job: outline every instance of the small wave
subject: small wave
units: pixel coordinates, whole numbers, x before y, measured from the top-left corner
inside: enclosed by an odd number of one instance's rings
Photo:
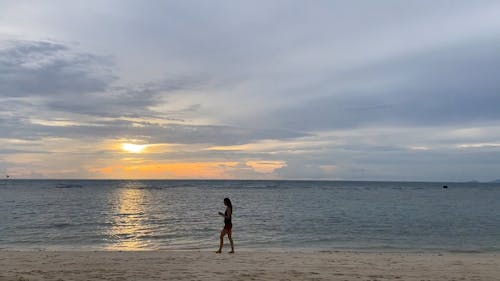
[[[494,247],[489,247],[487,248],[469,249],[447,249],[446,251],[450,253],[456,253],[461,254],[461,253],[465,254],[469,253],[473,254],[474,253],[478,254],[479,253],[498,252],[499,249]]]
[[[144,215],[144,212],[138,212],[136,213],[119,213],[115,214],[116,216],[121,217],[137,216],[140,216]]]
[[[54,224],[50,224],[49,227],[50,228],[54,227],[55,228],[64,228],[72,226],[72,224],[70,223],[52,223]]]

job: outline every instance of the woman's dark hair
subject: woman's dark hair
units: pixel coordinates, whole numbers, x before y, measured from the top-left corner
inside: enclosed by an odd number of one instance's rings
[[[233,209],[232,206],[232,204],[229,198],[224,198],[224,202],[227,206],[231,208],[231,211]]]

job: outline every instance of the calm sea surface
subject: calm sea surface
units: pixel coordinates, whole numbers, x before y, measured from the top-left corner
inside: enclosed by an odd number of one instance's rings
[[[359,182],[275,181],[102,181],[2,180],[0,184],[0,249],[101,250],[206,249],[217,249],[219,232],[223,225],[223,218],[216,213],[224,211],[223,198],[230,197],[233,203],[233,236],[237,249],[338,250],[419,250],[500,252],[500,184],[454,183]]]

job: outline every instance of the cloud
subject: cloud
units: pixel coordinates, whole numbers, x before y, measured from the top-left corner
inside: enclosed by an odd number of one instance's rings
[[[24,103],[24,108],[20,108],[23,113],[30,109],[36,108],[40,117],[45,115],[49,118],[63,118],[69,115],[87,115],[93,117],[114,117],[171,118],[166,114],[149,109],[163,102],[168,93],[197,87],[206,78],[190,76],[165,77],[157,81],[149,81],[127,85],[121,85],[113,71],[116,66],[110,56],[95,55],[89,52],[78,51],[74,48],[62,43],[56,43],[48,41],[11,40],[3,43],[0,53],[0,97],[6,103]],[[190,110],[196,109],[195,105],[191,105]]]
[[[9,74],[0,76],[0,92],[4,102],[0,106],[3,110],[0,115],[3,138],[35,139],[44,137],[87,138],[140,138],[157,143],[210,143],[218,145],[232,145],[250,142],[261,139],[290,138],[305,134],[283,130],[253,129],[222,125],[197,125],[185,124],[184,116],[196,113],[202,105],[196,103],[180,108],[162,108],[170,93],[195,89],[203,84],[207,78],[183,75],[127,86],[114,85],[116,78],[112,73],[112,64],[108,58],[84,52],[77,52],[67,45],[45,41],[8,41],[0,52],[0,73]]]
[[[195,111],[201,105],[193,104],[185,108],[164,112],[153,109],[154,107],[167,102],[166,99],[171,92],[181,92],[188,89],[191,90],[200,86],[205,78],[201,77],[184,77],[175,77],[165,78],[159,81],[154,81],[136,85],[110,87],[105,91],[86,95],[84,98],[77,101],[69,99],[54,99],[47,102],[47,108],[51,110],[62,111],[100,117],[108,117],[155,118],[159,119],[183,121],[183,113],[189,111]]]
[[[84,94],[104,91],[114,78],[107,69],[109,62],[108,58],[87,53],[77,53],[72,51],[64,44],[45,41],[7,41],[0,50],[0,97],[52,96],[64,95],[68,98],[72,96],[79,97]]]
[[[4,123],[0,125],[3,130],[2,137],[7,138],[30,139],[38,139],[44,137],[61,137],[75,139],[117,139],[121,138],[126,139],[139,139],[149,143],[174,143],[190,144],[203,143],[213,145],[235,145],[247,143],[265,139],[286,139],[304,136],[304,133],[281,130],[255,129],[241,128],[229,126],[205,125],[180,125],[172,124],[168,125],[146,124],[142,126],[134,126],[134,122],[122,121],[110,121],[106,122],[102,121],[90,126],[89,125],[55,126],[24,123],[20,120],[9,120],[9,123]]]
[[[463,149],[474,148],[500,148],[500,143],[471,143],[467,144],[461,144],[456,147]]]
[[[286,162],[282,161],[275,160],[273,161],[248,161],[247,160],[246,165],[250,167],[255,171],[259,173],[273,173],[275,170],[280,169],[286,166]]]
[[[500,101],[497,91],[500,87],[500,82],[496,77],[500,76],[500,69],[493,67],[500,63],[500,56],[496,50],[500,41],[495,38],[484,38],[475,42],[462,42],[458,44],[425,51],[367,66],[339,75],[333,75],[322,97],[310,99],[298,104],[279,108],[265,116],[262,124],[294,130],[320,130],[339,129],[372,126],[402,125],[415,126],[467,124],[500,120],[500,111],[496,109]],[[345,77],[351,80],[351,86],[347,87]],[[373,84],[370,88],[363,86],[365,82]],[[337,83],[343,86],[337,90]]]

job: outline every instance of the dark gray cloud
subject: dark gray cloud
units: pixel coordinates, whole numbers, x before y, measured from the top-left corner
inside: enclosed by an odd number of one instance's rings
[[[132,85],[128,87],[121,86],[113,87],[109,87],[105,92],[92,93],[88,94],[84,97],[77,100],[64,98],[47,100],[47,109],[51,110],[83,114],[98,117],[116,117],[147,118],[176,119],[182,122],[182,118],[176,118],[177,114],[170,114],[173,112],[160,112],[152,110],[148,107],[157,105],[163,103],[162,99],[171,92],[187,89],[192,89],[198,86],[201,82],[191,77],[181,77],[173,79],[165,79],[162,81],[148,83],[141,85]],[[187,110],[196,110],[198,106],[194,105]]]
[[[152,111],[148,107],[158,104],[167,93],[187,89],[192,89],[201,84],[202,78],[188,76],[170,77],[157,81],[149,81],[139,84],[124,86],[112,85],[117,80],[112,71],[114,65],[109,57],[82,52],[77,52],[67,45],[45,41],[6,41],[0,52],[0,97],[7,98],[24,98],[24,100],[5,100],[11,103],[33,100],[39,101],[36,106],[43,117],[43,111],[64,112],[89,115],[96,117],[162,117],[169,118],[161,113]]]
[[[114,77],[106,69],[109,65],[109,58],[101,57],[86,53],[74,53],[66,46],[62,44],[44,41],[11,41],[6,43],[0,51],[0,97],[50,96],[64,95],[68,98],[75,98],[88,93],[105,91]]]
[[[14,154],[33,153],[44,154],[48,153],[46,151],[36,150],[31,150],[13,149],[0,149],[0,154]]]
[[[236,145],[248,143],[265,139],[288,139],[305,136],[308,134],[298,132],[283,130],[253,129],[228,126],[206,125],[163,125],[143,123],[141,126],[134,126],[138,123],[120,120],[114,121],[102,121],[94,125],[81,125],[55,126],[35,124],[30,123],[25,120],[15,119],[2,120],[0,127],[3,131],[2,138],[30,139],[34,140],[46,137],[58,137],[78,139],[116,139],[120,138],[139,139],[147,140],[151,143],[209,144],[218,145]]]
[[[1,61],[0,70],[8,76],[2,76],[2,91],[5,103],[1,107],[4,111],[1,126],[3,138],[36,139],[46,137],[59,137],[80,139],[93,138],[141,138],[156,143],[203,143],[219,145],[231,145],[247,143],[263,139],[284,139],[303,136],[307,134],[285,130],[241,128],[236,126],[214,125],[194,125],[184,124],[160,125],[146,121],[104,120],[95,119],[100,117],[115,118],[125,117],[146,119],[153,118],[168,121],[182,121],[183,112],[194,113],[203,105],[195,104],[181,109],[163,112],[149,109],[159,103],[172,92],[195,89],[203,84],[206,78],[190,76],[182,76],[167,78],[162,80],[127,86],[118,86],[112,85],[115,79],[110,69],[102,70],[113,65],[97,55],[73,52],[71,48],[60,43],[53,43],[42,41],[11,41],[0,54]],[[89,125],[77,125],[55,126],[32,123],[32,119],[40,119],[44,121],[69,121],[73,123],[86,122],[85,116],[91,120]],[[83,116],[84,120],[79,120],[77,116]]]

